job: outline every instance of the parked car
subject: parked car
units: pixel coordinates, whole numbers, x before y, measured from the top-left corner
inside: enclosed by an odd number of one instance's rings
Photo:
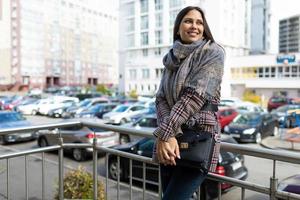
[[[272,110],[277,108],[283,105],[285,105],[289,103],[289,99],[286,97],[276,96],[271,97],[268,101],[267,109],[269,113],[270,112],[272,111]]]
[[[107,131],[100,128],[90,128],[83,126],[79,125],[77,126],[62,128],[60,132],[65,143],[93,143],[94,135],[94,131],[97,138],[97,145],[105,147],[111,147],[119,144],[119,135],[116,133],[111,131]],[[58,144],[59,131],[57,129],[52,130],[42,130],[38,131],[39,135],[37,140],[38,146],[42,147],[56,145]],[[92,148],[74,148],[70,149],[65,149],[71,153],[73,158],[77,161],[82,161],[86,159],[92,152]]]
[[[107,98],[101,97],[97,97],[95,98],[91,98],[85,99],[79,102],[77,105],[69,107],[66,111],[62,113],[62,117],[65,118],[74,118],[76,114],[77,114],[90,107],[96,104],[103,103],[109,103],[109,100]]]
[[[240,103],[235,107],[239,114],[240,113],[255,112],[265,112],[265,111],[261,106],[254,103],[245,101]]]
[[[241,142],[252,142],[261,143],[262,139],[263,138],[267,136],[276,135],[278,135],[279,131],[279,127],[278,120],[271,115],[270,113],[264,113],[253,112],[249,113],[240,114],[227,126],[225,126],[224,131],[225,134],[229,134],[237,140]]]
[[[103,115],[103,120],[110,124],[115,124],[119,125],[120,124],[124,124],[128,122],[130,122],[130,118],[134,116],[147,113],[148,111],[144,105],[136,104],[121,104],[116,107],[110,112],[107,113]]]
[[[39,108],[44,105],[48,103],[49,99],[40,99],[40,100],[27,104],[23,105],[19,105],[17,109],[18,109],[18,112],[20,112],[25,115],[37,115],[39,112]]]
[[[243,101],[238,98],[236,97],[231,97],[223,98],[223,96],[220,100],[219,106],[225,106],[234,107],[241,103]]]
[[[96,104],[90,107],[75,115],[76,118],[97,118],[102,119],[102,118],[104,114],[109,112],[113,110],[118,104],[114,103],[98,103],[100,104]]]
[[[218,119],[220,123],[222,132],[223,132],[225,126],[229,124],[238,114],[237,110],[231,107],[220,107],[219,105],[219,109],[217,113]]]
[[[20,113],[16,112],[0,111],[0,129],[11,128],[22,127],[26,127],[32,125],[32,124],[23,117]],[[22,133],[11,133],[6,135],[0,136],[0,144],[4,144],[16,142],[33,140],[37,138],[37,136],[36,132],[28,131],[30,132]]]
[[[122,127],[131,128],[135,128],[133,129],[139,130],[144,129],[142,130],[153,132],[157,126],[157,119],[156,114],[148,114],[139,118],[137,121],[124,124]],[[129,135],[124,133],[119,133],[120,139],[120,144],[124,144],[141,138],[141,137],[133,135]]]
[[[273,116],[277,118],[279,122],[279,126],[282,127],[287,127],[288,124],[285,124],[286,120],[285,116],[286,117],[288,116],[288,112],[291,110],[300,109],[300,105],[298,104],[286,104],[288,105],[284,105],[272,110],[271,113]]]
[[[217,174],[234,178],[242,180],[246,179],[248,175],[248,171],[244,163],[244,158],[242,155],[230,152],[227,152],[221,149],[219,160],[216,172]],[[141,138],[141,139],[125,144],[114,147],[114,149],[139,155],[147,157],[152,157],[152,151],[154,143],[154,139],[148,138]],[[117,167],[117,155],[110,155],[108,165],[109,169],[108,169],[110,178],[117,180],[119,174],[120,176],[120,180],[124,181],[128,181],[129,177],[129,159],[124,157],[120,157],[120,169],[118,174]],[[146,164],[146,183],[156,185],[158,185],[158,169],[157,165]],[[207,195],[211,198],[217,197],[218,190],[218,186],[217,182],[207,179],[202,185],[206,190]],[[142,181],[143,173],[142,162],[132,160],[132,176],[133,180]],[[222,135],[221,139],[222,142],[237,143],[232,137],[226,135]],[[227,191],[232,188],[232,185],[226,183],[222,183],[221,188],[223,193]]]
[[[59,118],[63,116],[62,115],[68,108],[76,105],[76,103],[74,102],[70,102],[72,103],[65,104],[60,107],[49,110],[47,116],[55,118]]]
[[[56,96],[52,98],[50,98],[52,99],[45,104],[44,105],[39,107],[39,113],[43,115],[48,115],[49,111],[53,109],[58,108],[65,106],[69,106],[75,103],[78,103],[79,101],[80,100],[76,97],[57,96]]]
[[[278,190],[292,193],[299,194],[300,196],[300,174],[296,174],[296,175],[291,176],[287,178],[286,178],[279,182],[278,186]]]

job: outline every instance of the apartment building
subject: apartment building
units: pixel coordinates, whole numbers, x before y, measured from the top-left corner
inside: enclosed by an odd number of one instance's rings
[[[296,15],[298,16],[294,16],[280,20],[279,23],[279,52],[282,53],[289,53],[300,52],[300,15]]]
[[[49,1],[41,0],[28,0],[24,1],[18,0],[2,0],[0,3],[0,27],[1,31],[0,44],[0,85],[14,85],[19,88],[42,88],[54,86],[93,85],[102,83],[107,84],[116,84],[118,80],[118,71],[117,67],[118,63],[118,11],[116,6],[118,2],[107,4],[102,4],[101,1],[93,0],[53,0]]]
[[[242,55],[248,55],[250,43],[250,26],[251,6],[249,1],[245,0],[184,0],[120,0],[120,21],[119,25],[120,35],[119,70],[120,74],[119,79],[119,84],[120,90],[126,93],[135,90],[138,94],[145,95],[154,95],[158,88],[163,68],[162,59],[172,45],[173,27],[176,15],[182,8],[192,4],[201,7],[205,11],[207,19],[215,39],[226,48],[227,56]],[[230,88],[228,79],[229,75],[225,66],[225,72],[223,84],[223,92],[230,93]]]

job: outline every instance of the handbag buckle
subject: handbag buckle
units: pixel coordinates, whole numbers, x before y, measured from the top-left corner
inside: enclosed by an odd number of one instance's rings
[[[180,148],[183,149],[188,149],[189,144],[184,142],[182,143],[180,143]]]

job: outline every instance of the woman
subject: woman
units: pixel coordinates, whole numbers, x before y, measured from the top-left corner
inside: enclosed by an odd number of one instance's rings
[[[180,152],[176,137],[183,133],[185,129],[193,128],[213,134],[215,142],[213,157],[210,166],[210,171],[214,171],[217,165],[220,142],[220,129],[215,112],[220,99],[220,85],[223,74],[224,58],[224,50],[214,40],[207,23],[203,11],[198,7],[193,7],[189,6],[181,10],[178,14],[175,21],[173,38],[174,42],[172,48],[163,59],[163,63],[165,67],[159,89],[156,95],[156,101],[158,124],[158,128],[153,132],[157,138],[153,158],[160,163],[163,195],[163,200],[182,200],[189,199],[206,177],[207,173],[195,169],[183,167],[176,164],[176,159],[180,159]]]

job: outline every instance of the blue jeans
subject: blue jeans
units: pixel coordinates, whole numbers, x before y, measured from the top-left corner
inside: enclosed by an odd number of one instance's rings
[[[174,166],[166,165],[168,166],[160,165],[161,169],[161,179],[163,195],[163,200],[189,200],[192,196],[192,194],[196,191],[207,176],[207,174],[200,171],[200,170],[189,168],[178,166]]]

